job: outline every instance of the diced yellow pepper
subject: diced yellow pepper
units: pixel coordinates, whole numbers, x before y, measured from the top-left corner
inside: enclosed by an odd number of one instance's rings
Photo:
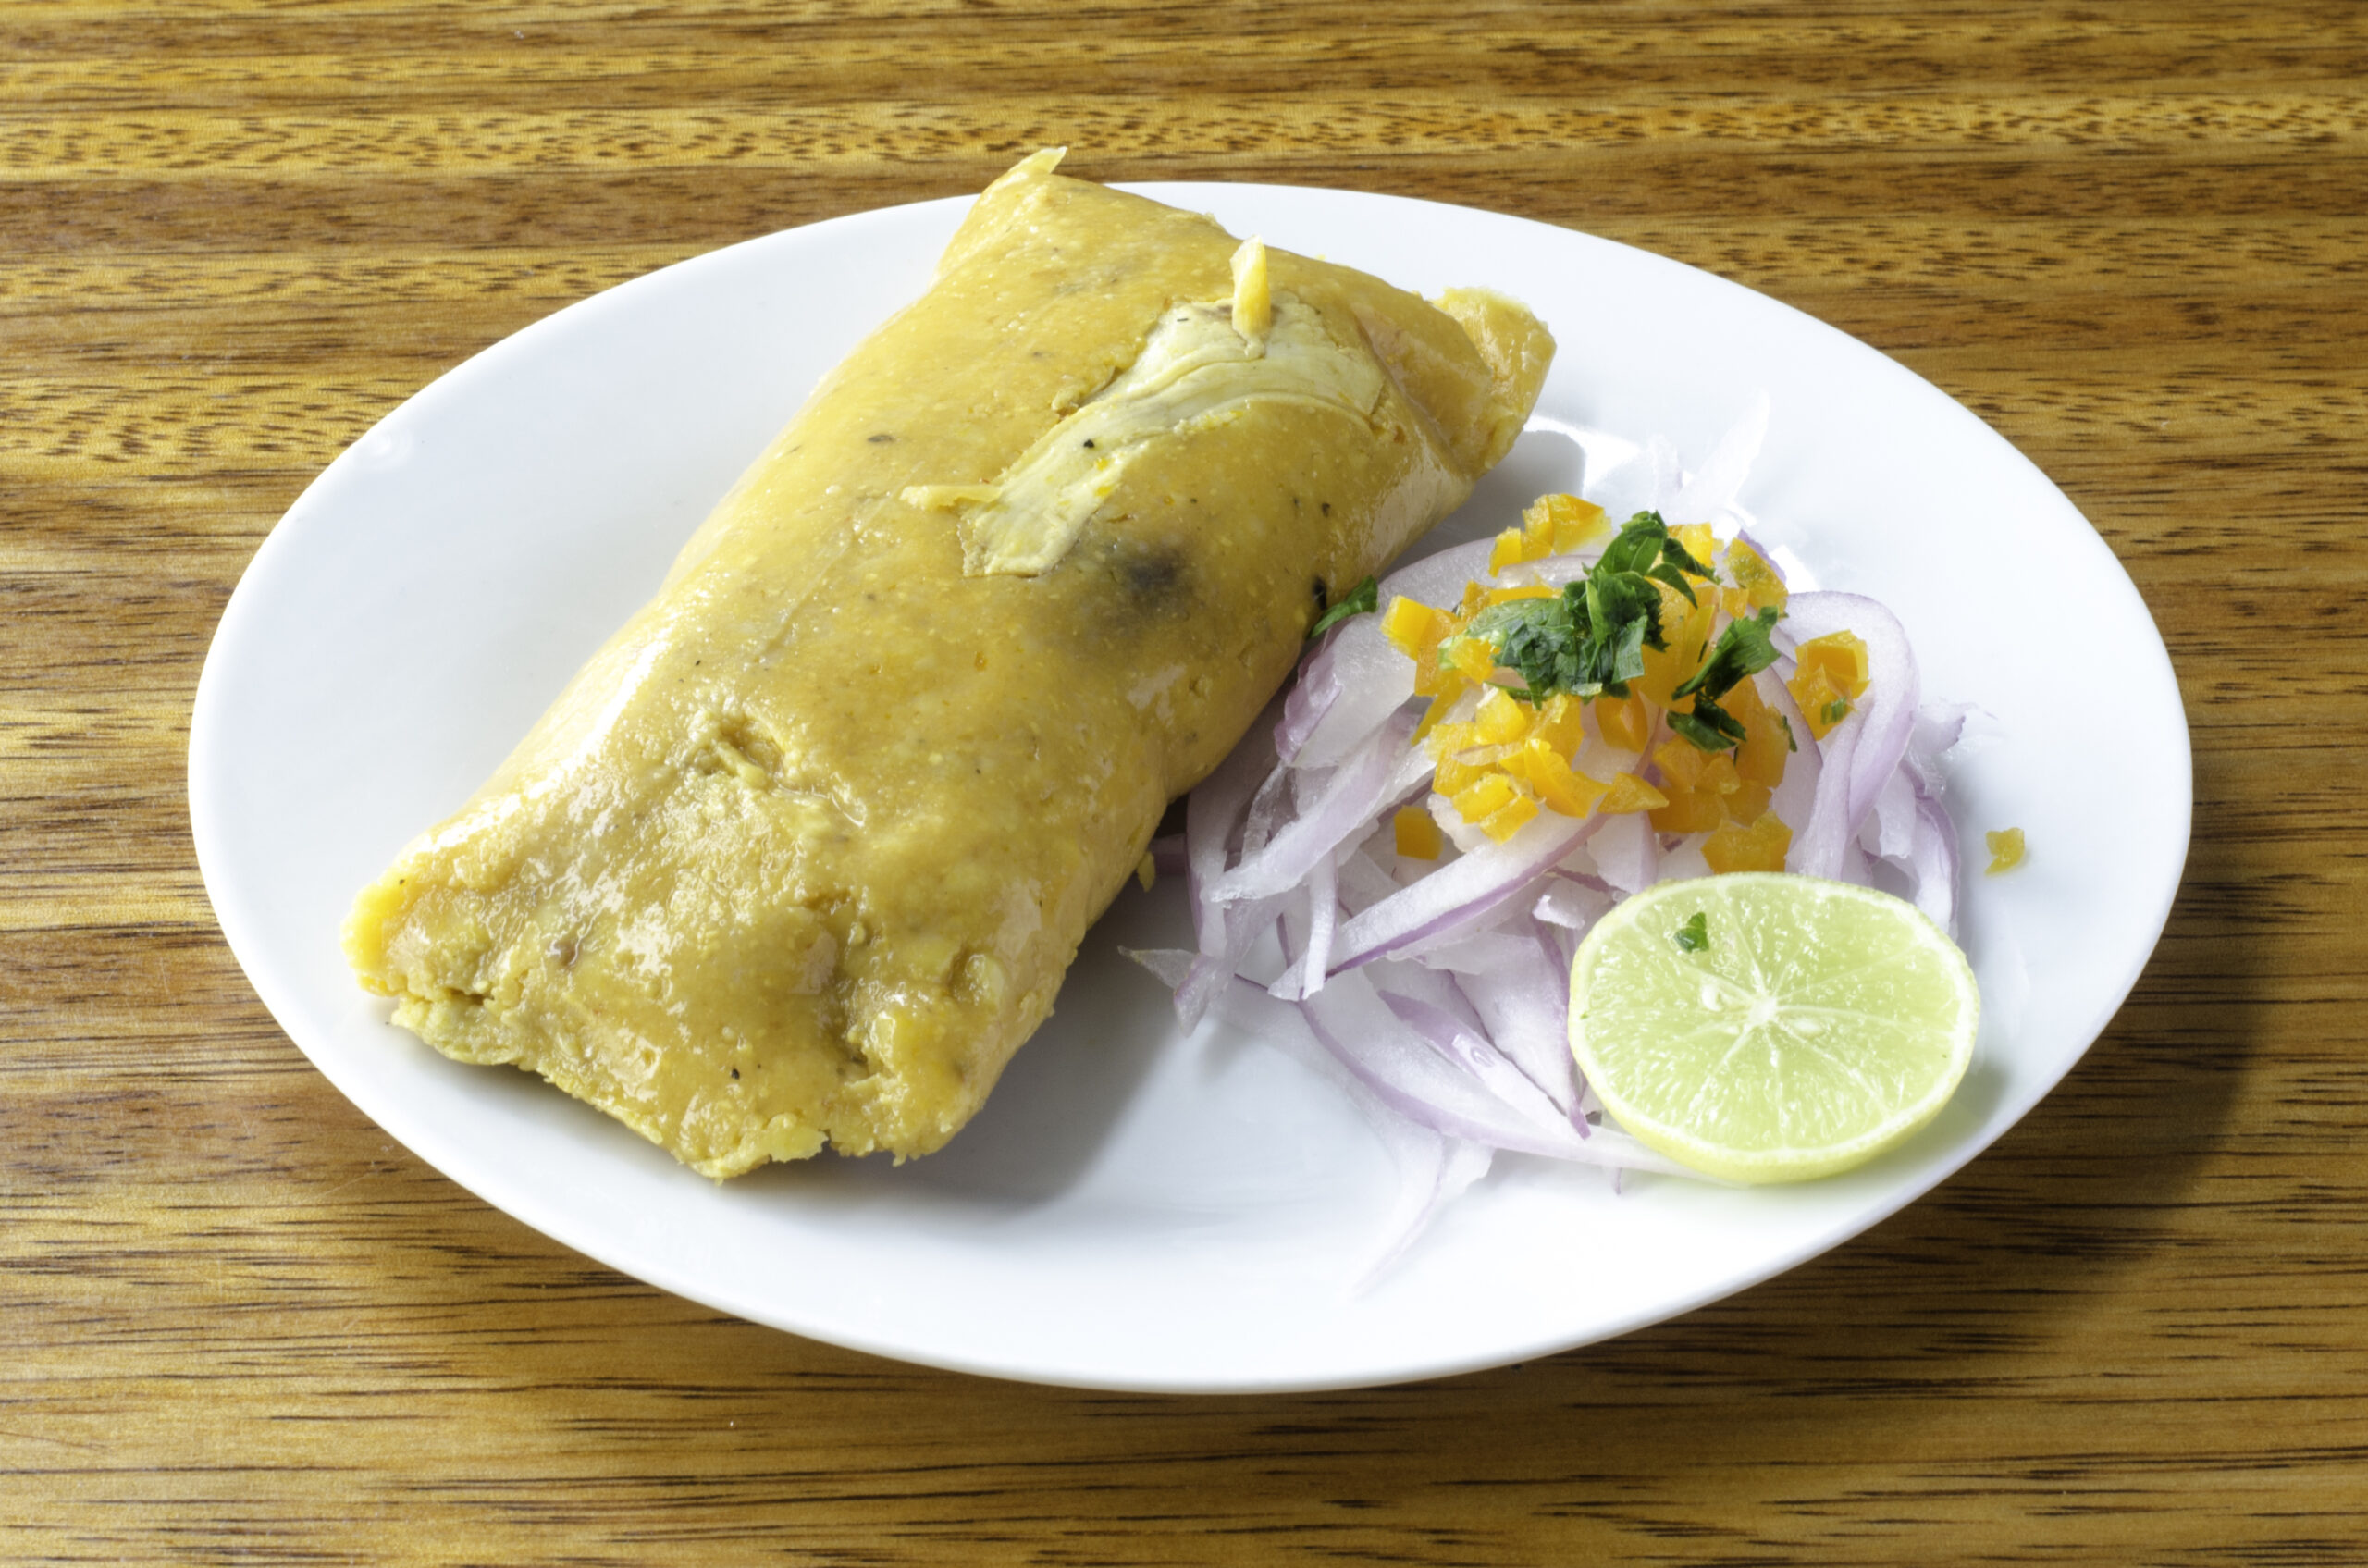
[[[1763,787],[1745,784],[1727,753],[1704,753],[1679,736],[1656,748],[1653,758],[1669,787],[1670,804],[1652,814],[1653,826],[1662,832],[1691,833],[1708,831],[1730,820],[1750,821],[1763,811],[1770,791]]]
[[[1419,743],[1441,722],[1460,699],[1467,684],[1462,678],[1450,673],[1438,691],[1432,694],[1432,701],[1419,723],[1412,738]]]
[[[1430,731],[1424,745],[1435,761],[1464,749],[1475,743],[1476,729],[1471,722],[1441,722]]]
[[[1731,794],[1720,796],[1723,808],[1730,821],[1745,825],[1755,823],[1766,810],[1773,792],[1768,785],[1745,782]]]
[[[1506,566],[1519,563],[1524,560],[1525,540],[1523,531],[1517,526],[1501,531],[1496,537],[1488,559],[1488,570],[1491,576],[1498,574]]]
[[[1653,717],[1642,699],[1633,692],[1627,698],[1598,698],[1595,699],[1594,710],[1599,734],[1609,745],[1626,750],[1641,752],[1651,734]]]
[[[1792,830],[1772,813],[1764,813],[1748,826],[1731,821],[1713,831],[1703,846],[1704,858],[1714,872],[1759,871],[1783,871],[1785,859],[1792,838]]]
[[[1437,860],[1443,851],[1444,842],[1442,832],[1428,811],[1420,808],[1405,808],[1396,812],[1393,818],[1393,833],[1396,851],[1401,857],[1424,860]]]
[[[1530,731],[1531,735],[1543,742],[1566,759],[1575,756],[1585,739],[1584,722],[1585,701],[1568,692],[1553,694],[1539,710]]]
[[[1669,804],[1668,797],[1634,773],[1622,771],[1615,774],[1600,804],[1600,809],[1608,815],[1656,809]]]
[[[1452,628],[1452,620],[1442,611],[1402,596],[1395,596],[1382,618],[1382,629],[1387,639],[1403,654],[1417,660],[1437,648]]]
[[[1697,666],[1682,663],[1680,654],[1673,649],[1658,649],[1647,647],[1640,650],[1644,667],[1643,673],[1632,682],[1632,689],[1658,708],[1665,710],[1674,706],[1681,711],[1691,711],[1692,698],[1672,704],[1674,688],[1690,676]]]
[[[1705,769],[1712,754],[1703,752],[1684,737],[1672,737],[1655,749],[1652,758],[1666,782],[1678,791],[1694,791],[1700,787]]]
[[[1520,599],[1559,597],[1560,590],[1542,584],[1532,584],[1492,589],[1485,597],[1485,603],[1489,606]]]
[[[2024,831],[2017,826],[2001,830],[1985,832],[1985,837],[1992,858],[1984,874],[1996,875],[2011,870],[2022,863],[2026,857],[2026,840]]]
[[[1855,634],[1845,630],[1831,633],[1801,644],[1796,650],[1796,662],[1801,671],[1823,669],[1841,694],[1855,702],[1865,695],[1869,679],[1867,644]]]
[[[1436,792],[1452,797],[1473,783],[1499,769],[1509,756],[1516,755],[1520,749],[1516,745],[1470,747],[1451,752],[1443,752],[1437,757],[1434,772],[1433,787]]]
[[[1660,625],[1665,649],[1643,648],[1645,673],[1636,685],[1650,702],[1676,711],[1691,712],[1693,698],[1673,698],[1674,690],[1700,669],[1706,656],[1716,614],[1715,594],[1698,591],[1696,603],[1689,604],[1682,594],[1664,584],[1659,586],[1661,594]]]
[[[1468,822],[1478,822],[1510,803],[1522,793],[1514,782],[1502,772],[1491,770],[1474,782],[1452,794],[1449,798],[1460,815]]]
[[[1726,554],[1728,573],[1735,586],[1723,590],[1722,597],[1728,614],[1742,620],[1766,606],[1782,610],[1788,601],[1788,590],[1773,567],[1750,545],[1739,538],[1729,545]]]
[[[1709,524],[1689,524],[1670,529],[1671,536],[1696,561],[1708,566],[1713,564],[1715,557],[1715,535]]]
[[[1553,526],[1550,515],[1534,503],[1523,512],[1523,560],[1527,561],[1539,561],[1553,553]]]
[[[1474,730],[1481,743],[1487,745],[1505,745],[1520,739],[1529,727],[1533,711],[1501,687],[1492,687],[1482,699],[1474,718]]]
[[[1485,768],[1502,766],[1508,758],[1517,755],[1523,748],[1518,743],[1501,744],[1481,744],[1471,747],[1457,754],[1455,759],[1473,766]]]
[[[1721,797],[1710,792],[1676,790],[1670,795],[1666,804],[1650,811],[1650,821],[1655,830],[1665,833],[1687,833],[1709,832],[1727,821]]]
[[[1495,652],[1491,645],[1480,638],[1459,636],[1441,644],[1441,662],[1460,674],[1474,682],[1485,682],[1495,669]]]
[[[1479,822],[1482,831],[1494,841],[1503,842],[1538,814],[1539,803],[1535,797],[1521,794]]]
[[[1782,782],[1793,742],[1783,719],[1763,702],[1754,680],[1745,679],[1720,699],[1721,707],[1745,725],[1746,738],[1735,751],[1735,768],[1745,785],[1771,787]]]
[[[1517,759],[1509,759],[1506,767],[1517,769],[1546,806],[1563,815],[1581,819],[1588,815],[1608,791],[1609,785],[1572,768],[1566,759],[1544,737],[1534,734],[1522,747]]]
[[[1548,494],[1535,501],[1523,513],[1528,534],[1546,538],[1550,545],[1549,553],[1569,553],[1602,537],[1610,532],[1602,507],[1567,494]],[[1542,518],[1546,527],[1538,527]]]
[[[1850,712],[1851,701],[1836,686],[1827,668],[1804,666],[1795,673],[1788,686],[1814,737],[1820,740]]]
[[[1433,779],[1433,790],[1452,799],[1463,790],[1489,773],[1490,769],[1464,760],[1460,755],[1450,754],[1441,758],[1436,765]]]

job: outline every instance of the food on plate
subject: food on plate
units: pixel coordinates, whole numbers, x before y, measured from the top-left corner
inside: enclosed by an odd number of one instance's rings
[[[1802,1180],[1845,1171],[1900,1143],[1937,1114],[1967,1072],[1980,1009],[1971,969],[1954,942],[1914,905],[1869,887],[1766,871],[1659,883],[1623,900],[1595,923],[1580,945],[1572,976],[1571,1041],[1580,1072],[1619,1126],[1649,1146],[1708,1176],[1743,1183]]]
[[[1634,449],[1655,477],[1643,491],[1613,465],[1586,476],[1645,502],[1615,530],[1599,503],[1567,494],[1541,497],[1514,529],[1402,565],[1377,585],[1376,613],[1349,619],[1314,644],[1276,716],[1190,796],[1182,851],[1190,877],[1197,949],[1134,955],[1171,986],[1187,1026],[1213,1014],[1282,1048],[1339,1083],[1397,1157],[1403,1185],[1383,1264],[1502,1149],[1616,1167],[1668,1170],[1690,1147],[1652,1120],[1644,1142],[1573,1061],[1570,976],[1583,940],[1631,900],[1659,887],[1749,886],[1762,874],[1794,887],[1882,884],[1944,945],[1955,924],[1956,831],[1939,801],[1969,709],[1924,701],[1905,631],[1879,602],[1810,588],[1788,555],[1758,546],[1733,501],[1765,424],[1764,404],[1702,466],[1725,487],[1690,480],[1663,442]],[[1672,952],[1734,953],[1738,940],[1698,898],[1668,932]]]
[[[1289,670],[1311,622],[1454,506],[1516,438],[1553,348],[1536,318],[1498,295],[1450,291],[1436,306],[1351,270],[1234,241],[1208,218],[1055,174],[1056,154],[1035,154],[991,186],[954,236],[929,290],[844,361],[687,543],[655,598],[610,639],[460,814],[417,839],[356,902],[344,938],[361,982],[396,999],[394,1020],[452,1057],[533,1070],[718,1178],[821,1150],[918,1155],[938,1148],[977,1110],[1012,1054],[1046,1015],[1084,931],[1141,862],[1163,809],[1224,758]]]

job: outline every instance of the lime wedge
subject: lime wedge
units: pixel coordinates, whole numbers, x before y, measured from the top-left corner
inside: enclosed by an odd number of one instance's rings
[[[1799,1180],[1846,1170],[1899,1143],[1934,1117],[1966,1073],[1977,1031],[1980,996],[1963,952],[1913,904],[1870,889],[1783,873],[1739,873],[1657,884],[1620,903],[1587,932],[1573,965],[1571,1034],[1577,1065],[1611,1116],[1638,1141],[1704,1174],[1744,1183]]]

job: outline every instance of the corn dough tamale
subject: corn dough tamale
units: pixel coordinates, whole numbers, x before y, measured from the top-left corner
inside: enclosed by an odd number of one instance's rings
[[[1313,616],[1449,511],[1513,442],[1553,350],[1534,316],[1498,295],[1450,292],[1435,306],[1349,269],[1234,241],[1209,219],[1054,173],[1051,154],[1030,157],[983,193],[948,247],[931,288],[842,363],[686,545],[657,596],[613,636],[461,813],[412,844],[354,906],[344,941],[364,985],[397,998],[394,1019],[453,1058],[532,1069],[717,1178],[821,1149],[916,1155],[941,1147],[979,1107],[1011,1055],[1045,1017],[1084,933],[1141,859],[1165,807],[1224,757],[1291,668]]]

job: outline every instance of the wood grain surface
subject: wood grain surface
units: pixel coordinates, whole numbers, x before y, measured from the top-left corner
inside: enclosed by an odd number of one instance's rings
[[[2368,1027],[2361,791],[2368,748],[2362,342],[2368,299],[2368,8],[2343,3],[2000,5],[1018,4],[211,4],[9,0],[0,25],[0,1556],[22,1562],[1878,1563],[2335,1564],[2368,1562]],[[2068,491],[2137,579],[2172,649],[2194,728],[2195,843],[2167,934],[2128,1006],[2055,1095],[1956,1179],[1860,1240],[1745,1295],[1613,1343],[1435,1384],[1311,1397],[1178,1399],[1079,1394],[915,1370],[726,1319],[586,1262],[453,1187],[352,1110],[272,1024],[218,936],[194,865],[182,793],[190,697],[216,617],[254,548],[313,474],[396,402],[453,364],[572,299],[718,244],[868,206],[973,191],[1018,153],[1057,141],[1089,177],[1271,179],[1439,197],[1576,227],[1679,257],[1798,305],[1893,353],[1987,417]],[[2065,696],[2111,722],[2113,698],[2066,671]]]

